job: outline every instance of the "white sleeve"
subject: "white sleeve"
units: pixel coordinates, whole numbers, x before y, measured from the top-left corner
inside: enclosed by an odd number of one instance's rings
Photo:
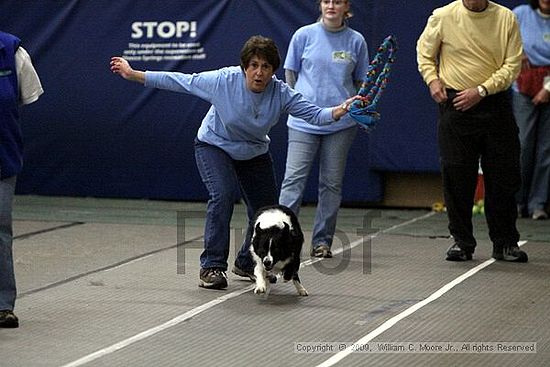
[[[544,79],[543,86],[544,89],[550,92],[550,76],[546,76]]]
[[[293,88],[295,88],[295,86],[297,79],[296,74],[293,70],[285,69],[285,80],[287,84]]]
[[[19,101],[20,105],[25,105],[36,101],[40,96],[44,92],[39,78],[28,53],[23,47],[19,47],[15,55],[15,60],[19,91]]]

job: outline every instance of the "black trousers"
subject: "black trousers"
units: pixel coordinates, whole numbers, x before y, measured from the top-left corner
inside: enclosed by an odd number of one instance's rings
[[[448,215],[450,233],[461,248],[475,249],[476,241],[473,234],[472,209],[477,182],[478,166],[480,161],[483,172],[485,191],[485,212],[490,238],[494,245],[503,246],[517,243],[519,236],[516,226],[517,212],[515,196],[521,184],[520,167],[520,145],[517,126],[513,114],[509,95],[505,92],[485,97],[480,103],[469,110],[463,112],[455,110],[452,101],[457,91],[448,90],[448,101],[439,105],[439,115],[438,136],[445,201]]]

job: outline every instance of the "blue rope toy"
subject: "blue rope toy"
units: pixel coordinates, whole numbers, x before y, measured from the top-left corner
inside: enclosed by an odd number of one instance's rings
[[[377,50],[377,53],[368,66],[366,76],[358,92],[363,98],[359,100],[355,100],[350,107],[349,113],[356,122],[362,127],[368,130],[374,127],[380,118],[380,114],[376,110],[377,104],[383,92],[387,85],[392,65],[395,61],[395,55],[397,48],[397,42],[395,36],[389,35],[384,40]],[[386,61],[384,62],[384,55]]]

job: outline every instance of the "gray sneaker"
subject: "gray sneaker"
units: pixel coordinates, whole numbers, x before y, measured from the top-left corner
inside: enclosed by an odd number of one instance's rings
[[[535,220],[544,220],[548,219],[548,214],[542,209],[535,209],[532,215],[532,219]]]
[[[332,253],[330,249],[327,245],[323,244],[312,248],[311,255],[312,257],[323,258],[332,258]]]
[[[227,276],[225,271],[217,268],[210,268],[202,269],[201,267],[199,277],[199,287],[210,289],[225,289],[228,285],[227,280]]]
[[[508,246],[501,246],[493,245],[493,252],[492,257],[497,260],[511,262],[528,262],[528,256],[526,252],[521,250],[517,244]]]
[[[242,269],[236,265],[232,268],[232,273],[233,273],[241,277],[249,278],[252,282],[256,280],[255,274],[254,276],[253,270],[251,271],[246,271]],[[268,273],[268,278],[270,283],[273,284],[277,282],[277,276],[269,272]]]

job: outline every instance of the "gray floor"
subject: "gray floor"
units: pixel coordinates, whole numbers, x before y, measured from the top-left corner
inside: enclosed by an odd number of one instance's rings
[[[12,330],[0,329],[0,366],[412,366],[548,366],[550,359],[550,293],[547,286],[550,273],[550,223],[521,219],[518,223],[531,262],[524,264],[494,262],[490,257],[491,247],[482,215],[474,218],[479,244],[473,262],[455,263],[443,261],[448,245],[445,214],[419,210],[341,209],[334,259],[311,260],[304,248],[301,278],[311,296],[297,297],[293,285],[280,282],[272,287],[268,298],[252,294],[252,284],[231,274],[227,291],[209,291],[197,288],[198,264],[204,220],[205,203],[191,203],[21,196],[16,198],[14,248],[19,294],[16,309],[22,327]],[[244,208],[238,204],[233,220],[231,260],[241,239],[245,220]],[[300,220],[309,239],[314,207],[304,207]],[[536,348],[536,352],[506,352],[497,350],[499,343],[509,347],[518,345]],[[450,344],[455,350],[428,353],[423,347],[437,348]],[[363,347],[362,352],[351,352],[352,343]],[[317,353],[305,352],[305,347],[316,348]]]

